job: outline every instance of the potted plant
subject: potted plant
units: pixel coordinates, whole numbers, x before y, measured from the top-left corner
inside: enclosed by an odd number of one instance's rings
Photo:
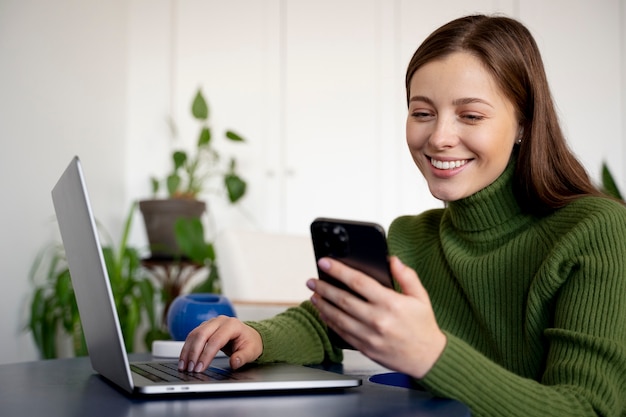
[[[181,217],[174,222],[174,237],[180,251],[180,257],[172,260],[165,260],[143,259],[142,263],[158,283],[161,289],[163,306],[162,317],[163,323],[167,323],[167,316],[170,305],[177,297],[186,293],[208,293],[219,294],[221,290],[218,273],[215,261],[215,252],[212,243],[205,240],[203,224],[199,218],[187,218]]]
[[[71,353],[77,356],[88,355],[85,343],[78,310],[62,245],[57,242],[44,247],[33,263],[30,274],[30,279],[35,285],[27,327],[32,333],[35,343],[43,359],[59,357],[58,341],[64,337],[71,339]],[[126,220],[122,238],[117,249],[113,245],[103,246],[103,253],[127,350],[131,352],[135,350],[135,340],[139,331],[144,332],[144,341],[147,347],[151,346],[153,340],[169,338],[163,323],[156,313],[159,302],[159,294],[141,266],[141,258],[137,249],[126,245],[136,203],[131,208]]]
[[[206,209],[206,203],[197,199],[202,191],[213,191],[219,194],[225,194],[229,202],[233,204],[239,201],[246,193],[246,182],[237,172],[236,160],[232,158],[224,164],[220,154],[215,146],[209,121],[209,108],[200,88],[198,90],[191,105],[191,114],[201,125],[193,154],[181,149],[174,150],[171,156],[172,170],[163,180],[151,178],[153,199],[140,201],[140,209],[142,213],[151,250],[152,258],[170,260],[183,256],[174,233],[174,225],[179,218],[200,218]],[[244,142],[243,138],[231,130],[226,130],[224,138],[232,142]],[[218,189],[209,189],[208,184],[213,181],[218,181]],[[162,189],[165,193],[165,198],[157,198]]]

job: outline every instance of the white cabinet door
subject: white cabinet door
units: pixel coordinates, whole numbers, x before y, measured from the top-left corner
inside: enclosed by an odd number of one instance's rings
[[[391,62],[384,62],[382,55],[381,20],[380,2],[375,0],[358,0],[340,1],[323,0],[319,1],[287,1],[284,58],[284,145],[286,170],[284,221],[283,227],[290,232],[306,231],[310,222],[317,216],[327,216],[372,219],[380,216],[383,190],[387,184],[382,182],[384,154],[390,150],[388,143],[403,140],[382,125],[383,106],[391,104],[383,100],[381,72]]]
[[[474,2],[447,0],[432,2],[413,0],[239,0],[227,2],[219,0],[179,0],[171,7],[171,47],[162,44],[162,62],[170,62],[170,85],[154,85],[154,89],[171,89],[171,107],[180,128],[181,140],[189,146],[195,140],[196,126],[189,116],[189,102],[197,86],[202,85],[211,105],[216,138],[229,127],[249,138],[245,146],[226,146],[227,153],[234,152],[251,185],[241,210],[232,210],[219,200],[211,200],[210,205],[216,214],[217,229],[235,226],[257,228],[274,232],[308,234],[308,225],[316,216],[333,216],[377,221],[387,226],[394,217],[442,205],[431,197],[406,148],[404,129],[405,111],[404,70],[415,49],[432,30],[454,18],[475,12],[490,13],[499,12],[521,19],[533,32],[543,54],[553,91],[571,145],[593,175],[598,174],[601,159],[608,159],[618,177],[622,178],[624,95],[624,63],[620,59],[621,37],[624,32],[619,0],[586,1],[556,0],[478,0]],[[158,55],[158,47],[145,37],[145,46]],[[143,130],[153,133],[156,117]],[[139,20],[143,14],[135,10],[134,17]],[[150,2],[138,3],[149,10]]]

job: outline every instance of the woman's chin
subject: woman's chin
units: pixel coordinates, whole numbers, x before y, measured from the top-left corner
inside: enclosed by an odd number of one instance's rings
[[[443,202],[450,202],[459,200],[468,196],[461,190],[457,189],[451,189],[448,187],[429,187],[430,191],[433,197]]]

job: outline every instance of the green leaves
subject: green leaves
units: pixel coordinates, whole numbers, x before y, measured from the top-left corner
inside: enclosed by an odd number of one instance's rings
[[[155,199],[160,189],[160,182],[157,178],[153,177],[150,178],[152,194]]]
[[[623,201],[624,200],[614,179],[606,163],[602,163],[602,191],[608,195],[615,198]]]
[[[230,131],[226,131],[225,136],[230,140],[236,142],[244,142],[245,140],[239,135],[234,132],[229,130]]]
[[[80,325],[78,314],[74,314],[75,302],[73,291],[69,279],[69,271],[60,245],[51,244],[45,247],[39,252],[30,270],[29,279],[36,286],[30,308],[30,319],[27,327],[31,330],[35,343],[44,359],[57,357],[56,342],[56,335],[59,330],[71,331],[76,324]]]
[[[46,354],[47,348],[46,343],[47,341],[44,333],[46,326],[45,320],[46,318],[46,306],[45,293],[44,295],[45,288],[36,288],[30,308],[30,320],[28,326],[32,333],[36,345],[41,351],[43,356],[47,358]]]
[[[192,292],[198,292],[219,293],[219,277],[217,268],[215,263],[216,257],[213,244],[204,240],[204,229],[200,218],[179,218],[175,224],[175,235],[176,241],[184,256],[196,264],[203,265],[207,267],[209,271],[209,277],[193,289]]]
[[[202,191],[209,191],[223,195],[224,189],[215,186],[221,182],[225,184],[226,196],[229,202],[234,203],[241,199],[246,191],[245,182],[238,174],[234,172],[234,168],[223,167],[220,155],[214,144],[215,140],[209,122],[209,105],[202,92],[199,88],[192,101],[191,110],[193,118],[200,122],[200,128],[194,152],[186,152],[182,150],[175,150],[172,154],[173,169],[163,179],[168,198],[197,198]],[[245,142],[243,137],[231,130],[226,130],[224,134],[225,139],[234,143],[241,143]],[[160,188],[158,182],[151,178],[153,195],[155,199]],[[177,131],[172,124],[172,132]]]
[[[57,334],[61,331],[72,337],[75,356],[86,356],[87,351],[69,271],[61,245],[53,244],[43,248],[36,258],[31,269],[30,278],[35,286],[30,308],[30,317],[28,327],[32,332],[35,343],[44,359],[57,357]],[[166,334],[161,328],[162,324],[155,311],[157,292],[141,265],[140,253],[134,248],[126,245],[132,222],[132,217],[136,207],[135,202],[131,207],[125,222],[123,234],[117,249],[110,245],[102,248],[119,319],[126,344],[126,349],[130,352],[134,351],[135,333],[142,328],[143,311],[148,319],[147,328],[152,337],[165,338]]]
[[[235,203],[245,195],[246,190],[247,186],[246,182],[237,175],[231,172],[224,177],[224,184],[226,188],[228,197],[231,203]]]
[[[201,131],[199,135],[198,142],[198,148],[202,147],[207,146],[210,144],[211,138],[211,133],[209,128],[205,126],[205,127],[201,128]]]
[[[227,191],[228,197],[230,202],[235,203],[244,196],[246,192],[247,186],[246,182],[236,173],[236,161],[233,159],[231,159],[228,172],[224,178],[224,185]]]
[[[184,169],[186,165],[188,158],[186,152],[182,151],[175,151],[172,156],[172,160],[174,168],[171,174],[166,177],[166,187],[169,195],[175,195],[178,193],[181,186],[182,180],[181,176],[179,174],[179,170]]]
[[[182,181],[180,176],[176,173],[171,173],[166,179],[166,185],[169,195],[174,196],[178,193],[179,188]]]
[[[214,249],[212,244],[205,242],[203,226],[199,218],[179,218],[175,223],[175,234],[176,242],[184,255],[188,257],[192,261],[198,264],[205,265],[209,262],[215,259]]]
[[[209,113],[208,105],[200,89],[199,88],[192,103],[192,114],[196,119],[201,120],[207,120]]]
[[[182,168],[185,164],[188,158],[186,152],[178,150],[173,153],[172,157],[174,165],[174,169],[175,171]]]

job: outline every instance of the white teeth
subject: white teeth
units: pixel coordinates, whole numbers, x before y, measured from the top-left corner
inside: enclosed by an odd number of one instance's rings
[[[438,169],[446,170],[450,169],[454,169],[464,165],[467,163],[467,160],[445,161],[441,161],[431,158],[430,161],[432,165]]]

